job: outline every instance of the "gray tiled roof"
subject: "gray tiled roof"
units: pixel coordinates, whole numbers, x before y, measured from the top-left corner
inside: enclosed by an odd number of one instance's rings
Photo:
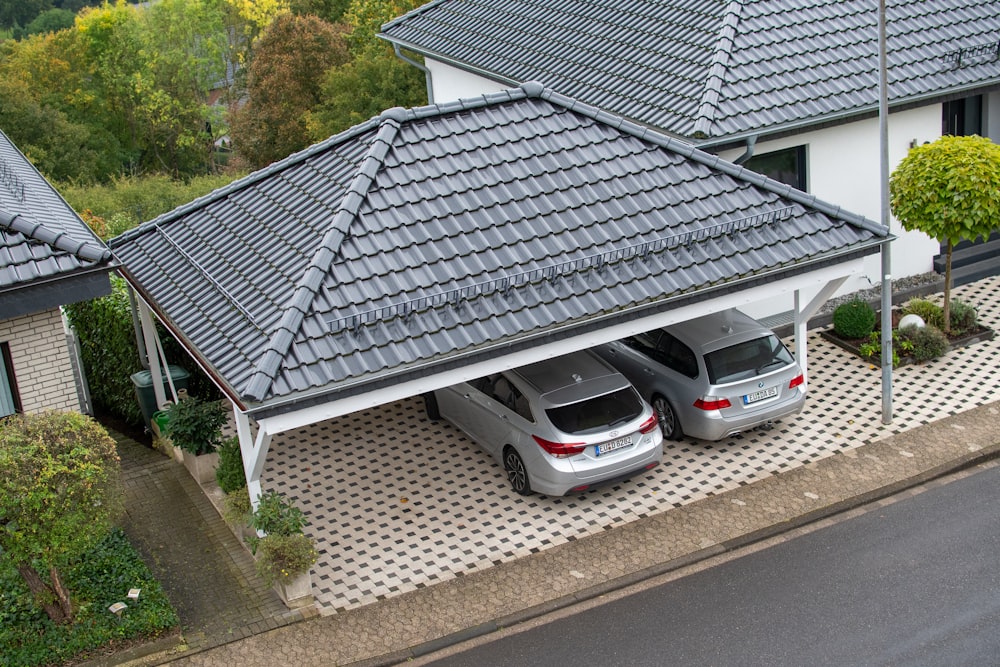
[[[93,232],[11,142],[6,135],[0,132],[0,290],[5,291],[23,288],[59,278],[66,278],[96,270],[107,272],[113,265],[111,251]],[[5,315],[0,307],[0,318]]]
[[[875,252],[888,233],[880,226],[661,135],[528,83],[522,88],[469,100],[409,110],[394,109],[111,240],[110,244],[126,273],[169,326],[188,340],[209,367],[250,410],[291,397],[298,399],[337,392],[342,396],[420,376],[459,362],[573,335],[599,318],[630,318],[658,311],[722,285],[760,281]],[[719,230],[721,223],[734,223],[740,230]],[[700,241],[681,237],[689,233],[705,234]]]
[[[678,136],[702,140],[773,132],[877,110],[877,3],[871,0],[682,0],[671,2],[657,0],[435,0],[383,26],[382,37],[415,51],[510,84],[534,80],[581,101]],[[889,103],[897,104],[1000,84],[1000,0],[887,0]],[[955,57],[964,48],[961,66]]]

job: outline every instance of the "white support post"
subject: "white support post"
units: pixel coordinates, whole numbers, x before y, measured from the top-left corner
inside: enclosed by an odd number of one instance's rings
[[[251,429],[248,416],[234,405],[233,410],[237,433],[242,456],[248,492],[253,510],[257,509],[262,492],[260,478],[268,453],[272,437],[263,425],[259,425],[256,442]]]
[[[148,361],[157,409],[161,409],[167,400],[163,387],[163,369],[160,364],[159,345],[155,326],[149,309],[141,299],[138,303],[138,309],[145,348]]]
[[[847,275],[830,281],[803,307],[801,303],[801,290],[794,290],[794,342],[796,359],[799,364],[804,376],[804,387],[808,389],[809,372],[808,374],[807,352],[808,322],[822,306],[841,286],[846,281]]]

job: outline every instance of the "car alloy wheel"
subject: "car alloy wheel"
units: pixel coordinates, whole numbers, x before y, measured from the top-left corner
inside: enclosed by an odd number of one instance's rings
[[[656,413],[662,433],[664,438],[670,440],[676,440],[680,438],[681,434],[681,430],[675,413],[668,400],[664,396],[656,395],[652,401],[652,405]]]
[[[527,495],[531,493],[527,472],[523,461],[517,452],[513,447],[507,447],[504,452],[503,458],[504,466],[507,476],[513,490],[521,495]]]

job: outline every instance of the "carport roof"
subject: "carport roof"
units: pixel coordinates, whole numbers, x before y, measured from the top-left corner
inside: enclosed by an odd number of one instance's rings
[[[408,110],[394,109],[113,239],[109,245],[123,264],[123,273],[157,314],[243,410],[264,416],[365,392],[576,335],[614,321],[640,317],[729,290],[791,276],[877,252],[889,235],[884,227],[669,138],[530,83],[520,88],[465,101]]]
[[[776,132],[874,113],[878,107],[878,60],[877,3],[866,0],[683,0],[667,2],[654,0],[434,0],[383,26],[380,37],[420,54],[511,85],[536,79],[567,95],[635,121],[705,144]],[[998,60],[1000,0],[888,0],[887,7],[888,92],[892,106],[963,94],[1000,84]]]

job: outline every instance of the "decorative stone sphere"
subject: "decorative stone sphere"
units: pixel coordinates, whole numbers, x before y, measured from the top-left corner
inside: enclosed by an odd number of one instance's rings
[[[904,316],[900,319],[898,327],[901,329],[903,328],[910,327],[923,328],[925,324],[924,320],[918,315],[910,313]]]

